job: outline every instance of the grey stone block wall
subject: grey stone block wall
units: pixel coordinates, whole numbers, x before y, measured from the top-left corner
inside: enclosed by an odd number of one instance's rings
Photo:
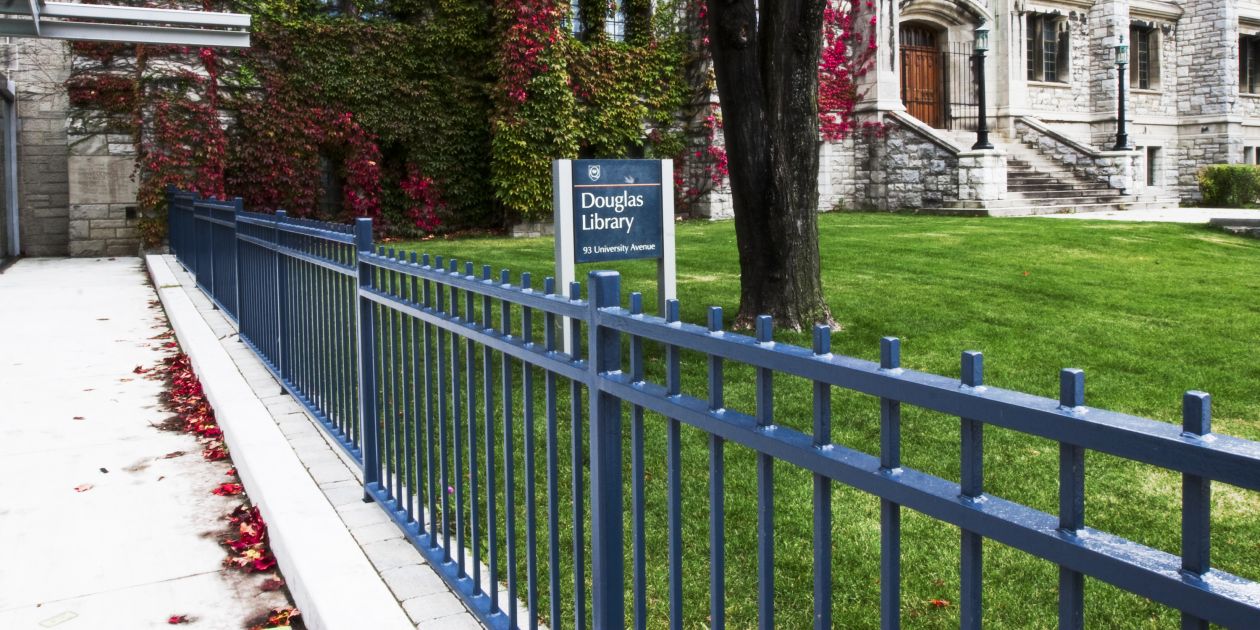
[[[857,188],[857,198],[851,207],[893,210],[939,207],[958,199],[958,155],[892,117],[885,117],[883,134],[858,134],[855,138],[857,167],[855,180],[867,184]]]
[[[128,209],[134,209],[134,204],[75,204],[70,207],[69,216],[69,255],[85,257],[96,256],[128,256],[137,254],[139,245],[134,218],[128,218]]]
[[[69,47],[65,42],[22,38],[7,46],[9,75],[17,87],[19,195],[22,249],[28,256],[59,256],[69,254],[69,189],[67,131],[68,96],[63,86],[69,75],[70,65]]]
[[[1061,11],[1066,17],[1069,30],[1069,82],[1030,82],[1027,87],[1028,104],[1032,109],[1045,111],[1082,113],[1091,111],[1091,57],[1090,41],[1091,31],[1086,15],[1076,10],[1066,10]]]

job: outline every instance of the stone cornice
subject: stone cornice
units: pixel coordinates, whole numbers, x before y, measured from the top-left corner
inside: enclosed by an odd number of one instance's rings
[[[1019,14],[1030,12],[1036,13],[1057,12],[1065,14],[1074,11],[1086,14],[1094,4],[1094,0],[1034,0],[1016,2],[1013,8]]]
[[[1141,17],[1169,21],[1178,21],[1184,13],[1184,9],[1177,3],[1167,0],[1130,0],[1130,17]]]

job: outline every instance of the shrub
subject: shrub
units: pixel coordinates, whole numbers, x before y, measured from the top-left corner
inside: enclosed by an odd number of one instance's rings
[[[1260,195],[1260,165],[1218,164],[1206,166],[1198,172],[1198,182],[1204,206],[1233,208],[1244,207],[1254,207]]]

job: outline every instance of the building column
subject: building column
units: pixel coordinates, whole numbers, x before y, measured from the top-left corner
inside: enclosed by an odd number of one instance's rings
[[[1089,90],[1093,116],[1097,122],[1091,125],[1091,145],[1101,150],[1106,150],[1115,145],[1118,99],[1118,70],[1115,63],[1115,48],[1123,35],[1125,44],[1129,44],[1129,13],[1128,0],[1110,0],[1094,4],[1089,13],[1088,22],[1090,31],[1089,54]],[[1130,53],[1132,57],[1135,48],[1131,46]]]
[[[1242,126],[1243,114],[1238,96],[1239,86],[1239,14],[1236,0],[1196,0],[1182,4],[1185,12],[1178,25],[1177,43],[1179,66],[1187,72],[1178,81],[1178,115],[1181,120],[1178,151],[1181,163],[1188,165],[1179,169],[1178,176],[1182,196],[1198,197],[1196,170],[1203,165],[1217,163],[1236,163],[1241,161],[1243,138]]]
[[[1025,26],[1021,15],[1015,8],[1014,0],[993,0],[990,4],[994,17],[990,39],[992,43],[991,66],[994,71],[989,81],[992,99],[990,129],[1004,137],[1014,137],[1012,116],[1024,113],[1027,108],[1027,93],[1026,84],[1027,68],[1024,56]]]
[[[900,92],[899,25],[899,13],[896,0],[874,0],[874,9],[861,6],[857,19],[858,23],[868,23],[872,17],[876,20],[874,30],[877,47],[873,67],[864,75],[858,78],[858,88],[863,97],[856,107],[856,113],[862,118],[878,120],[881,112],[893,110],[905,111]]]

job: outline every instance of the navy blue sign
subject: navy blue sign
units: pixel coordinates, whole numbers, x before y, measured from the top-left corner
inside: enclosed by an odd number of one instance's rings
[[[657,160],[574,160],[572,164],[574,236],[574,256],[577,263],[640,258],[660,258],[663,254],[662,195],[661,162]]]

